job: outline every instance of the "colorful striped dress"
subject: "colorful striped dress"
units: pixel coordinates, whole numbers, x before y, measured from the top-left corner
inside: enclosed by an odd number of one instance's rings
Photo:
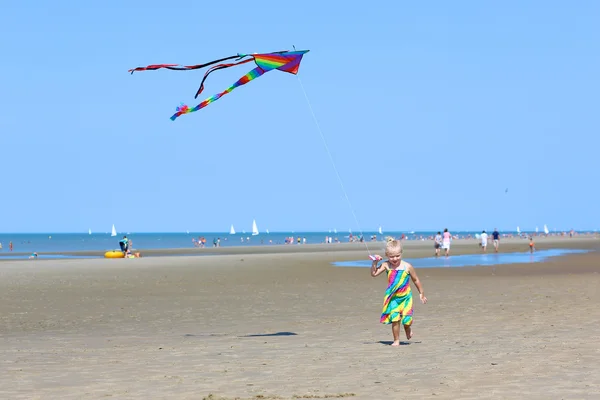
[[[410,274],[403,261],[398,269],[390,269],[387,271],[388,283],[388,287],[385,294],[382,313],[380,320],[381,323],[386,324],[399,321],[404,325],[411,325],[413,318],[413,305],[412,294],[410,284]]]

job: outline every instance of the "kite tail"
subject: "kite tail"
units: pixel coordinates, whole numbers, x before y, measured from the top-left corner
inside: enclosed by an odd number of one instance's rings
[[[176,110],[177,112],[169,118],[173,121],[180,116],[188,113],[195,112],[203,108],[212,103],[220,98],[224,95],[234,90],[234,89],[247,83],[254,79],[258,78],[266,72],[261,66],[255,68],[242,77],[231,86],[222,92],[212,96],[203,101],[195,107],[189,107],[186,105],[179,106]]]
[[[255,58],[250,58],[245,60],[233,63],[221,64],[211,67],[205,74],[202,80],[199,88],[197,92],[196,93],[194,98],[196,98],[201,94],[204,89],[204,83],[207,78],[212,72],[223,69],[247,63],[255,60],[253,59]],[[244,57],[246,56],[242,56],[240,57]]]
[[[178,70],[192,70],[199,69],[221,62],[232,59],[241,59],[247,56],[239,54],[238,55],[226,57],[203,64],[186,66],[177,64],[163,64],[149,65],[145,67],[139,67],[128,70],[131,74],[137,71],[155,70],[165,68],[163,69]]]

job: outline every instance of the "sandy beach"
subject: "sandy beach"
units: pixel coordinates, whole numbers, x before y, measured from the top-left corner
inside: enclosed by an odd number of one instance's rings
[[[432,268],[418,270],[430,303],[415,303],[414,338],[398,348],[391,347],[391,328],[378,322],[386,283],[384,277],[371,278],[367,268],[342,268],[329,265],[334,261],[366,259],[366,246],[357,244],[205,249],[206,256],[167,256],[124,260],[87,259],[19,261],[0,261],[0,397],[8,399],[292,399],[297,398],[416,399],[600,399],[600,308],[600,240],[592,237],[568,238],[536,238],[536,248],[590,248],[588,253],[553,258],[544,263],[503,265],[495,267]],[[433,242],[406,243],[405,258],[432,256]],[[452,244],[453,255],[480,252],[474,240]],[[501,251],[526,251],[528,241],[516,239],[502,242]],[[382,253],[383,243],[368,243],[370,251]]]

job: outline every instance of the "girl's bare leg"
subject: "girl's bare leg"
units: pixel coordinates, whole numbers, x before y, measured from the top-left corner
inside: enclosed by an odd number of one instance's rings
[[[403,325],[407,339],[410,340],[412,338],[413,334],[411,327],[411,325]]]
[[[394,342],[393,340],[392,346],[398,346],[400,345],[400,341],[399,337],[400,331],[399,332],[400,326],[400,322],[392,322],[392,330],[393,336]]]

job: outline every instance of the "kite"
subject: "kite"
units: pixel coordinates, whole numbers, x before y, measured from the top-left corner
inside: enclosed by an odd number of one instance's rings
[[[135,68],[128,71],[132,74],[136,71],[142,71],[162,69],[179,70],[195,70],[210,66],[213,66],[207,70],[196,93],[195,99],[204,91],[204,84],[208,76],[215,71],[239,65],[254,61],[257,66],[225,90],[206,99],[193,108],[183,104],[176,108],[176,113],[169,119],[174,120],[178,117],[184,114],[195,112],[207,106],[238,87],[243,85],[261,76],[265,73],[275,69],[292,74],[297,74],[302,58],[309,50],[301,51],[283,51],[261,54],[238,54],[234,56],[226,57],[203,64],[196,65],[158,64]],[[222,62],[235,59],[235,61],[230,63],[222,63]]]

